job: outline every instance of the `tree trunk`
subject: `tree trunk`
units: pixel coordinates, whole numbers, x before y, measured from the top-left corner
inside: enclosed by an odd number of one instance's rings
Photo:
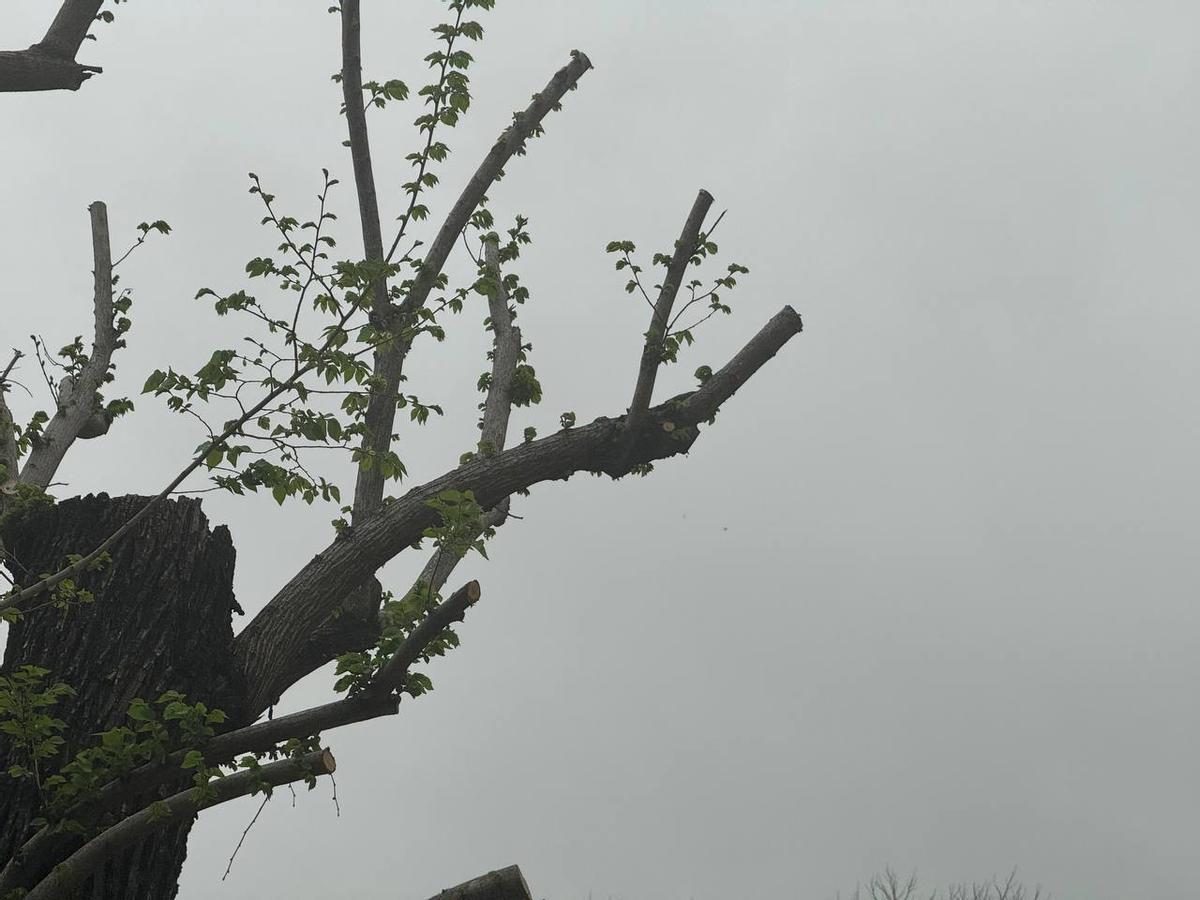
[[[113,552],[111,561],[103,570],[87,574],[80,583],[94,593],[95,602],[63,610],[49,607],[31,612],[10,630],[3,666],[5,673],[27,663],[49,668],[53,680],[68,683],[78,694],[60,703],[54,713],[67,723],[63,752],[51,768],[56,768],[89,743],[93,733],[124,723],[128,703],[139,696],[152,702],[166,690],[175,690],[239,719],[242,693],[231,664],[232,611],[240,612],[231,589],[235,555],[228,530],[223,525],[210,531],[197,499],[180,499],[160,504]],[[131,516],[149,499],[135,496],[112,498],[102,494],[68,500],[30,514],[5,529],[4,541],[20,568],[20,580],[29,584],[38,574],[58,570],[70,553],[86,553]],[[78,894],[96,900],[158,900],[175,897],[191,821],[156,834],[115,859]],[[0,773],[0,862],[7,860],[27,837],[37,804],[36,787],[26,782],[16,785]],[[0,746],[0,761],[8,756],[8,748]]]

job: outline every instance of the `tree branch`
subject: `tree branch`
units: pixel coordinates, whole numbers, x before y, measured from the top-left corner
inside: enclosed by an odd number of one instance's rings
[[[284,759],[253,770],[246,770],[216,779],[208,784],[207,795],[198,801],[194,789],[190,788],[129,816],[90,840],[54,869],[26,895],[26,900],[48,900],[68,896],[120,850],[139,841],[158,829],[189,818],[200,811],[252,793],[264,785],[277,786],[316,776],[332,774],[336,767],[335,759],[327,748],[300,757]]]
[[[429,644],[454,622],[463,620],[467,608],[477,602],[481,594],[479,582],[472,580],[457,590],[448,598],[428,613],[424,619],[417,625],[389,660],[376,675],[368,689],[369,695],[388,694],[400,691],[403,687],[410,667],[416,662]]]
[[[112,355],[118,344],[118,333],[114,324],[112,266],[106,206],[102,201],[95,201],[88,208],[90,212],[94,267],[94,332],[92,352],[77,376],[68,378],[60,385],[57,411],[46,426],[40,439],[31,449],[20,474],[21,481],[44,489],[52,480],[63,458],[75,439],[85,433],[95,436],[96,430],[84,431],[99,411],[97,393],[107,376]]]
[[[385,505],[377,515],[341,536],[299,571],[234,640],[235,661],[246,679],[248,714],[257,715],[290,685],[284,678],[291,660],[330,613],[333,603],[372,575],[380,566],[420,539],[424,530],[437,522],[437,515],[427,503],[445,490],[472,491],[480,506],[490,508],[514,492],[543,481],[566,478],[580,470],[603,472],[617,478],[631,471],[634,466],[686,452],[698,436],[697,424],[705,420],[802,327],[798,313],[786,306],[701,390],[675,398],[649,410],[641,427],[631,436],[622,419],[601,418],[585,426],[567,429],[548,437],[520,445],[492,457],[477,458]]]
[[[22,51],[0,51],[0,92],[58,90],[77,90],[91,75],[103,71],[100,67],[77,64],[74,59],[104,0],[64,0],[46,34],[41,41]]]
[[[505,446],[512,402],[512,378],[520,359],[522,340],[520,329],[512,324],[513,318],[508,306],[509,296],[503,284],[499,260],[498,239],[493,235],[484,241],[485,263],[488,273],[496,281],[497,289],[487,297],[493,331],[492,372],[481,423],[481,451],[486,455],[502,452]],[[412,590],[428,590],[432,595],[439,591],[463,557],[458,554],[438,550],[433,553],[414,584]],[[489,528],[499,527],[507,519],[510,501],[505,498],[485,513],[477,537]]]
[[[499,258],[498,238],[492,234],[484,243],[485,265],[488,275],[496,282],[496,289],[488,295],[489,313],[494,334],[492,375],[485,402],[481,431],[481,441],[484,446],[484,453],[497,453],[504,450],[512,401],[512,379],[520,358],[522,342],[520,329],[512,324],[512,316],[509,309],[509,296],[503,281]]]
[[[342,43],[342,88],[357,195],[365,257],[369,261],[383,261],[382,235],[365,112],[362,97],[360,26],[360,0],[344,0],[341,5]],[[382,377],[382,385],[372,391],[365,417],[366,430],[361,443],[362,449],[372,456],[383,455],[389,448],[400,372],[387,347],[380,346],[374,350],[374,374]],[[356,521],[372,513],[382,502],[383,479],[377,466],[359,469],[354,496],[352,519]],[[389,300],[386,280],[381,277],[372,282],[371,322],[378,327],[383,324]]]
[[[18,452],[12,415],[4,398],[9,385],[8,377],[16,364],[23,354],[18,350],[14,350],[12,358],[0,375],[0,466],[3,470],[0,474],[0,488],[10,481],[15,481],[18,475]],[[4,504],[4,498],[0,494],[0,513]]]
[[[376,356],[376,375],[382,376],[384,385],[374,393],[365,421],[372,447],[377,452],[388,450],[395,414],[395,397],[402,374],[404,360],[412,343],[412,337],[400,337],[402,333],[413,334],[412,329],[461,233],[493,182],[499,178],[504,167],[513,155],[523,152],[526,141],[538,132],[542,121],[591,66],[586,54],[572,50],[571,61],[557,72],[543,90],[535,95],[525,111],[514,114],[513,122],[498,138],[469,181],[438,231],[402,304],[391,310],[389,329],[397,338]],[[384,479],[377,466],[359,470],[355,491],[356,510],[361,497],[382,497]],[[399,240],[399,234],[388,253],[388,260],[393,255]]]
[[[662,360],[663,342],[667,334],[673,304],[686,273],[687,267],[696,250],[697,239],[705,216],[713,201],[713,196],[701,188],[685,222],[655,304],[649,328],[647,332],[637,380],[626,424],[631,432],[636,432],[651,402],[657,371]]]

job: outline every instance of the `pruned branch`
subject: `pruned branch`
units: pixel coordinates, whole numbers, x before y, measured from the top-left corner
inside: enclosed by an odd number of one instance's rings
[[[481,452],[485,455],[500,453],[505,447],[512,402],[512,379],[520,358],[522,343],[521,329],[514,325],[507,290],[503,283],[499,260],[498,238],[493,234],[484,241],[484,257],[487,274],[495,281],[496,289],[488,295],[489,315],[493,331],[492,371],[481,422]],[[463,557],[458,554],[439,550],[433,552],[411,589],[428,591],[432,595],[439,591]],[[506,497],[485,513],[476,537],[503,524],[508,516],[510,501]]]
[[[3,470],[0,474],[0,489],[8,482],[16,480],[18,473],[18,451],[14,429],[15,424],[5,398],[9,383],[8,379],[12,370],[23,354],[18,350],[14,350],[12,358],[0,375],[0,466]],[[3,496],[0,496],[0,507],[3,507]]]
[[[57,410],[46,426],[40,440],[33,446],[20,474],[21,481],[44,489],[50,483],[67,451],[75,440],[83,435],[94,436],[98,433],[95,419],[98,414],[105,430],[108,424],[98,406],[98,391],[107,376],[112,355],[118,345],[119,337],[114,322],[112,266],[106,205],[96,200],[88,207],[90,215],[94,266],[94,334],[91,354],[77,376],[65,378],[59,388]]]
[[[485,402],[481,426],[481,443],[486,454],[500,452],[505,445],[512,402],[512,379],[520,358],[522,343],[521,330],[512,323],[508,293],[504,284],[500,267],[498,239],[494,234],[483,242],[486,273],[494,280],[495,289],[488,294],[489,316],[494,334],[492,374]]]
[[[631,435],[623,419],[600,418],[585,426],[566,429],[548,437],[520,445],[491,457],[476,458],[383,507],[378,514],[339,538],[301,569],[235,638],[234,655],[247,684],[247,708],[252,716],[262,711],[291,684],[285,680],[291,658],[301,650],[314,629],[327,619],[338,599],[371,576],[379,567],[421,538],[423,531],[438,521],[428,502],[446,490],[472,491],[479,506],[490,508],[514,492],[547,480],[566,478],[578,471],[603,472],[617,478],[636,466],[686,452],[698,436],[697,424],[713,417],[718,407],[802,328],[800,317],[791,307],[785,307],[722,369],[711,377],[701,390],[675,398],[649,410],[639,430]]]
[[[313,777],[333,774],[337,763],[328,748],[317,751],[215,779],[198,798],[195,789],[190,788],[136,812],[91,839],[55,868],[26,895],[26,900],[46,900],[68,896],[119,851],[141,840],[156,830],[191,817],[200,811],[252,793],[268,785],[274,787]]]
[[[64,0],[44,38],[24,51],[0,51],[0,92],[60,90],[76,90],[92,75],[103,71],[100,67],[76,63],[75,58],[104,0]]]
[[[468,607],[478,601],[481,593],[479,582],[472,580],[460,588],[426,615],[424,619],[417,625],[380,671],[376,674],[367,690],[371,694],[388,694],[402,690],[410,666],[418,660],[429,644],[454,622],[462,620]]]
[[[667,336],[673,304],[685,276],[687,267],[695,252],[699,233],[705,216],[713,201],[713,196],[701,188],[684,224],[654,306],[650,324],[645,336],[645,341],[636,384],[629,410],[627,425],[631,433],[636,433],[651,402],[658,369],[662,361],[663,342]]]

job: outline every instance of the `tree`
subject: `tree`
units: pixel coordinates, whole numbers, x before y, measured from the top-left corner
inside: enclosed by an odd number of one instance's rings
[[[143,389],[204,427],[203,441],[174,479],[153,496],[50,501],[46,491],[75,440],[100,438],[133,407],[129,399],[103,397],[131,325],[132,298],[119,281],[104,203],[91,204],[95,321],[89,349],[79,339],[54,354],[38,341],[33,348],[55,406],[17,425],[5,400],[25,356],[16,352],[0,376],[0,532],[13,585],[0,602],[10,628],[0,699],[11,799],[0,816],[0,892],[28,890],[30,896],[171,896],[197,811],[242,796],[333,773],[334,760],[320,736],[338,726],[396,713],[401,695],[419,696],[432,686],[413,666],[458,645],[452,627],[481,596],[474,580],[441,596],[457,562],[504,524],[512,497],[539,483],[586,471],[618,477],[649,472],[654,462],[685,453],[724,403],[802,327],[798,314],[786,306],[724,367],[697,369],[698,388],[655,404],[654,387],[660,366],[675,362],[700,322],[728,310],[727,297],[747,268],[732,262],[706,283],[689,272],[717,255],[711,195],[700,190],[672,248],[652,256],[661,284],[650,284],[628,239],[608,244],[629,293],[652,309],[627,411],[583,425],[563,412],[557,433],[509,445],[509,413],[540,401],[541,388],[516,317],[529,292],[512,269],[530,238],[523,216],[498,230],[486,194],[592,66],[577,50],[495,141],[426,246],[411,235],[430,214],[422,201],[449,149],[440,139],[470,108],[468,43],[483,36],[471,10],[488,11],[494,0],[452,0],[429,61],[435,79],[417,92],[423,103],[405,210],[388,245],[380,220],[366,116],[410,94],[400,80],[362,81],[359,2],[346,0],[337,8],[342,28],[342,86],[363,257],[332,261],[334,216],[324,206],[338,180],[325,171],[318,211],[308,221],[286,214],[256,174],[250,182],[279,241],[278,258],[254,257],[247,276],[279,285],[284,299],[262,300],[246,291],[200,290],[219,315],[239,315],[255,326],[246,350],[219,348],[191,375],[169,367],[152,372]],[[233,546],[224,528],[210,529],[195,499],[173,499],[199,473],[230,493],[269,489],[276,500],[341,501],[341,490],[309,465],[313,451],[344,450],[358,465],[353,493],[335,523],[335,537],[235,636],[231,627]],[[465,309],[475,296],[487,304],[490,368],[480,376],[480,441],[445,474],[392,499],[386,485],[406,474],[395,448],[398,409],[418,425],[442,410],[402,388],[406,361],[417,340],[442,337],[441,318]],[[344,699],[275,719],[271,707],[295,681],[335,658]],[[424,540],[434,547],[413,585],[397,597],[373,577],[383,563]],[[443,269],[458,243],[466,244],[477,272],[471,283],[453,289]],[[171,227],[159,220],[141,224],[130,252]]]
[[[993,878],[987,881],[952,884],[943,891],[926,892],[920,887],[915,873],[906,879],[888,867],[882,874],[875,874],[864,887],[857,887],[850,900],[1050,900],[1050,896],[1037,887],[1031,890],[1017,880],[1015,870],[1005,879]]]

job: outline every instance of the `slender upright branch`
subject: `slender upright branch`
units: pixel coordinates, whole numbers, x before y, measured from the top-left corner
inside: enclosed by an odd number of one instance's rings
[[[686,273],[687,266],[695,253],[699,233],[705,216],[713,201],[713,196],[701,188],[685,222],[670,262],[655,305],[649,328],[646,333],[644,347],[627,423],[631,433],[636,432],[651,402],[658,368],[662,360],[662,351],[674,302]]]
[[[484,241],[484,256],[486,271],[498,287],[488,295],[489,315],[493,332],[492,371],[481,423],[481,450],[485,455],[499,453],[505,448],[512,401],[512,379],[520,358],[522,339],[520,329],[514,325],[507,290],[504,286],[500,267],[498,238],[493,234]],[[439,591],[462,558],[459,554],[438,550],[432,553],[413,586],[412,590],[424,590],[434,594]],[[506,498],[485,512],[477,537],[486,530],[498,527],[507,520],[510,501]]]
[[[509,307],[509,296],[500,270],[498,239],[493,234],[484,242],[485,264],[487,273],[497,286],[488,296],[489,315],[494,333],[492,371],[481,424],[481,439],[485,453],[504,450],[512,402],[512,379],[520,358],[522,342],[520,329],[512,324],[512,316]]]
[[[16,442],[15,425],[5,397],[9,384],[8,378],[12,370],[23,354],[18,350],[14,350],[12,358],[0,375],[0,468],[0,489],[8,482],[16,480],[18,473],[18,450]],[[0,495],[0,512],[4,504],[3,495]]]
[[[75,57],[104,0],[64,0],[50,27],[41,41],[22,51],[0,51],[0,92],[59,90],[77,90],[91,75],[103,71],[100,67],[77,64]]]
[[[255,769],[241,771],[212,781],[204,794],[198,797],[195,789],[190,788],[140,810],[107,829],[86,843],[29,891],[25,900],[48,900],[69,896],[105,863],[121,850],[143,839],[154,831],[189,818],[200,811],[252,793],[268,785],[274,787],[316,776],[330,775],[336,770],[336,761],[328,749],[322,749],[305,755],[281,760]]]
[[[59,388],[57,411],[47,424],[37,444],[32,448],[19,476],[22,482],[44,488],[50,483],[67,451],[90,420],[100,413],[97,392],[107,377],[112,355],[118,344],[118,334],[114,322],[114,310],[111,255],[106,205],[96,200],[88,208],[90,213],[94,269],[94,331],[92,351],[78,375],[64,379]]]
[[[360,0],[345,0],[341,5],[342,43],[342,87],[366,261],[383,261],[382,236],[366,118],[362,98]],[[374,351],[375,374],[381,377],[377,386],[373,388],[365,418],[366,431],[362,440],[362,449],[371,457],[381,456],[389,449],[400,373],[391,353],[382,345]],[[381,504],[384,480],[377,465],[359,469],[353,501],[353,518],[357,520],[370,514]],[[381,276],[372,281],[371,322],[377,327],[382,327],[387,320],[388,291],[385,278]]]

